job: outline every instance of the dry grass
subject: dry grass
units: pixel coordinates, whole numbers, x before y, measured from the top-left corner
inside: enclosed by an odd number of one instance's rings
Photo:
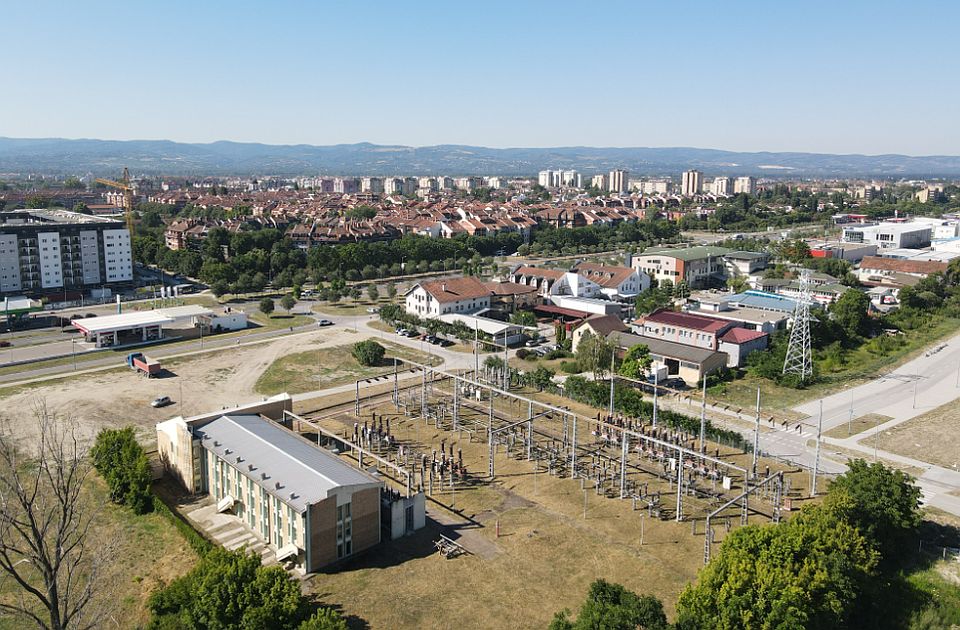
[[[955,401],[943,405],[894,427],[885,432],[881,447],[888,451],[955,470],[960,466],[960,405]]]
[[[496,481],[487,482],[487,447],[485,441],[439,429],[431,423],[399,416],[393,406],[385,403],[374,410],[391,418],[391,430],[401,443],[414,444],[422,451],[438,448],[442,440],[460,450],[473,482],[454,491],[438,489],[428,507],[431,517],[463,524],[461,541],[468,547],[480,536],[481,548],[495,551],[445,560],[435,554],[432,544],[441,529],[435,521],[416,535],[389,543],[330,574],[308,580],[307,587],[326,602],[340,604],[346,614],[361,617],[373,627],[462,628],[544,628],[558,609],[578,607],[592,581],[600,577],[621,583],[635,591],[659,596],[672,617],[678,592],[695,577],[703,559],[703,520],[695,536],[691,524],[647,518],[645,509],[632,510],[631,501],[599,496],[589,481],[584,492],[579,481],[551,475],[522,458],[509,457],[501,448],[496,456]],[[337,431],[348,431],[355,417],[343,414],[323,420],[324,426]],[[673,505],[668,483],[643,474],[638,479],[663,492],[665,506]],[[685,498],[685,514],[702,517],[707,507],[705,500]],[[805,495],[803,475],[791,475],[794,497]],[[743,455],[727,450],[723,456],[743,464]],[[723,540],[723,526],[716,531],[717,541]],[[496,536],[496,522],[500,523],[501,537]],[[758,515],[752,522],[766,521]],[[510,406],[496,405],[503,412]],[[482,423],[478,409],[475,420]]]
[[[840,425],[823,433],[824,436],[833,438],[842,439],[862,433],[893,419],[892,417],[871,413],[853,419],[852,423],[848,426],[847,424]]]

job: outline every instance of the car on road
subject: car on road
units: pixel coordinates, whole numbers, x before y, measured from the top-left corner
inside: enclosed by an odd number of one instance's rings
[[[161,396],[156,398],[150,403],[152,408],[159,408],[164,407],[171,404],[172,402],[169,396]]]
[[[325,319],[322,319],[318,320],[317,325],[320,327],[332,326],[333,322],[329,320]]]
[[[370,314],[375,314],[379,313],[379,309],[376,307],[367,307],[366,312]]]

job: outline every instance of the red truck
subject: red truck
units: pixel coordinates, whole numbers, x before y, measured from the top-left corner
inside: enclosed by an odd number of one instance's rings
[[[139,373],[145,374],[148,378],[158,375],[161,370],[161,365],[159,361],[154,360],[139,352],[128,354],[127,361],[128,366]]]

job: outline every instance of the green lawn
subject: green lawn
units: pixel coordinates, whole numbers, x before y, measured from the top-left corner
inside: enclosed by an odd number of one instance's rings
[[[344,299],[336,303],[323,302],[315,305],[311,308],[314,312],[334,316],[346,316],[363,315],[367,314],[367,309],[373,307],[380,307],[392,303],[391,301],[384,297],[380,298],[375,302],[368,300],[365,293],[360,300],[356,301]]]
[[[287,355],[273,362],[258,379],[255,388],[257,392],[266,395],[272,395],[283,392],[294,394],[351,383],[357,380],[392,373],[393,369],[393,358],[429,364],[437,364],[441,361],[437,357],[388,342],[376,340],[387,349],[383,366],[370,367],[362,366],[351,355],[352,344],[311,350]]]
[[[283,312],[275,313],[267,316],[259,312],[256,312],[249,315],[249,320],[264,328],[271,329],[280,329],[290,327],[297,327],[309,324],[315,320],[311,317],[304,315],[289,315]]]

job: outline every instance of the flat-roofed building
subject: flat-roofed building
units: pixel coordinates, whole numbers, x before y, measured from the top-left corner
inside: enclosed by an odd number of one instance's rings
[[[158,452],[167,472],[179,480],[189,492],[209,495],[220,512],[230,512],[282,561],[291,561],[301,573],[312,572],[347,558],[379,543],[381,534],[380,510],[382,481],[300,436],[281,424],[293,403],[289,396],[283,395],[264,402],[188,418],[178,417],[157,424]]]
[[[651,248],[633,257],[631,264],[637,270],[660,282],[668,280],[675,285],[685,281],[691,289],[704,288],[713,283],[722,282],[727,275],[723,257],[732,252],[730,249],[713,246],[697,246],[686,248]]]
[[[719,337],[732,328],[737,326],[735,322],[716,319],[708,316],[664,310],[658,310],[632,324],[633,331],[646,337],[658,338],[667,341],[714,350],[718,350]]]
[[[626,351],[635,346],[642,344],[648,347],[653,363],[653,369],[666,368],[668,377],[680,377],[687,385],[694,386],[704,376],[721,369],[727,364],[728,354],[711,350],[662,340],[624,332],[612,332],[607,337],[620,350]]]

